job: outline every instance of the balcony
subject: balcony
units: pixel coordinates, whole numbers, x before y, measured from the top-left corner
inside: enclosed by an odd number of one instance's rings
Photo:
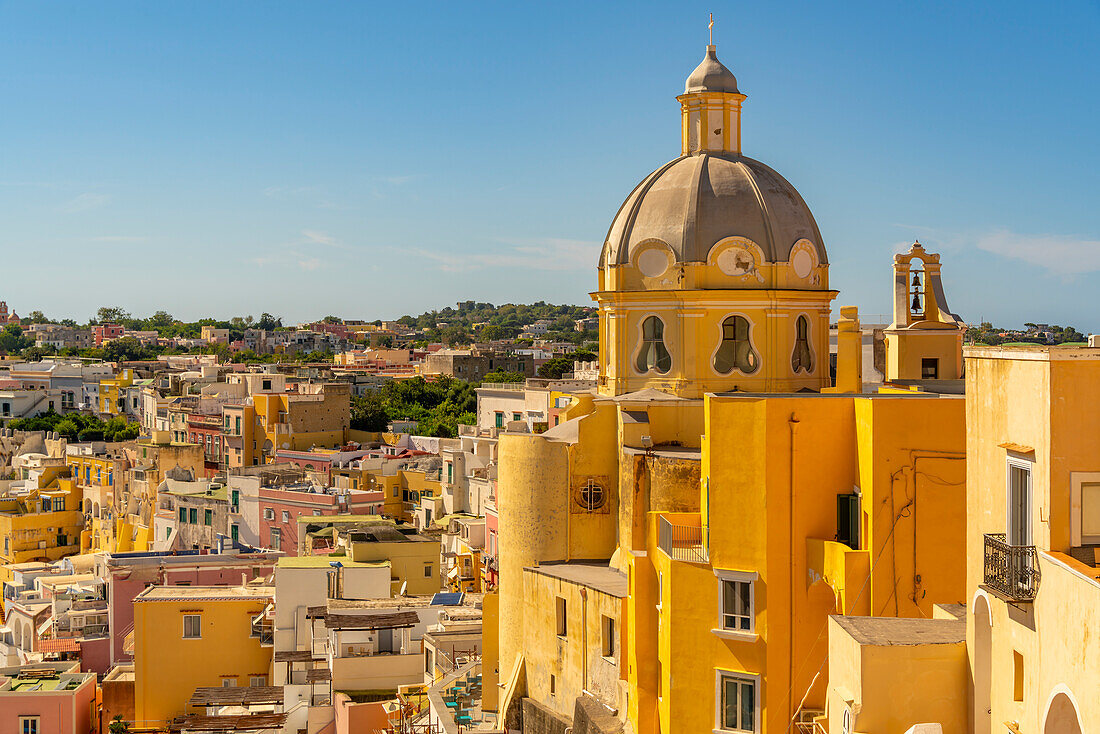
[[[1032,546],[1009,545],[1004,533],[984,535],[984,587],[1002,599],[1015,602],[1028,602],[1033,601],[1037,593],[1040,580],[1036,548]]]
[[[705,543],[705,529],[699,525],[675,524],[663,515],[658,520],[658,547],[672,559],[694,563],[709,563],[708,547]]]

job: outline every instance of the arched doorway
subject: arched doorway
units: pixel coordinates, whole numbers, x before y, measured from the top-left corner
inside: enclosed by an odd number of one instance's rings
[[[974,625],[973,692],[973,704],[974,734],[991,734],[991,700],[990,696],[992,665],[992,623],[991,612],[988,601],[982,593],[974,597]]]
[[[1075,703],[1069,694],[1065,691],[1059,691],[1050,698],[1044,720],[1042,734],[1082,734],[1083,730],[1078,715]]]

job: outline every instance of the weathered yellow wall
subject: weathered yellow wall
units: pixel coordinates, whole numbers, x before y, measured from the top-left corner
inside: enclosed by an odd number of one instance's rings
[[[350,556],[355,562],[390,561],[395,591],[399,591],[402,584],[407,584],[406,593],[411,595],[434,594],[440,590],[439,570],[440,566],[440,547],[438,542],[428,540],[424,541],[390,542],[351,542],[350,547]],[[430,575],[425,575],[425,566],[430,567]]]
[[[615,620],[616,628],[620,626],[622,602],[617,597],[529,570],[524,573],[526,635],[524,640],[528,694],[566,717],[572,717],[576,699],[586,690],[593,692],[603,701],[618,701],[619,657],[605,658],[601,655],[601,616],[608,616]],[[559,596],[566,600],[567,633],[563,638],[556,634],[556,600]],[[555,693],[550,692],[550,676],[555,677]]]
[[[271,676],[272,648],[261,646],[259,638],[251,637],[251,618],[265,609],[267,599],[247,598],[239,600],[136,601],[134,605],[135,683],[135,717],[137,726],[159,726],[188,711],[187,703],[197,687],[220,686],[227,676],[234,677],[237,686],[249,686],[250,676]],[[202,618],[200,639],[183,639],[183,614],[200,614]]]

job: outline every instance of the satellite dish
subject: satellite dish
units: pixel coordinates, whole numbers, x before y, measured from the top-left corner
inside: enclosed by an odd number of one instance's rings
[[[402,597],[406,595],[407,585],[407,581],[406,581],[402,583],[399,593],[399,596],[403,596]]]

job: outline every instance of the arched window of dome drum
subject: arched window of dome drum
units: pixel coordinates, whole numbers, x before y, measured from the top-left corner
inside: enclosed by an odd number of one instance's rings
[[[663,374],[669,372],[671,365],[671,357],[665,346],[663,335],[664,324],[661,319],[655,316],[649,316],[642,322],[642,344],[636,360],[636,367],[639,372],[655,371]]]
[[[722,323],[722,341],[714,357],[714,369],[721,374],[728,374],[735,369],[745,374],[755,373],[759,366],[759,358],[752,346],[750,339],[750,323],[743,316],[731,316]]]
[[[794,349],[792,354],[791,363],[792,371],[796,374],[801,371],[809,373],[813,371],[813,354],[809,342],[809,322],[806,316],[800,315],[796,322],[796,333]]]

